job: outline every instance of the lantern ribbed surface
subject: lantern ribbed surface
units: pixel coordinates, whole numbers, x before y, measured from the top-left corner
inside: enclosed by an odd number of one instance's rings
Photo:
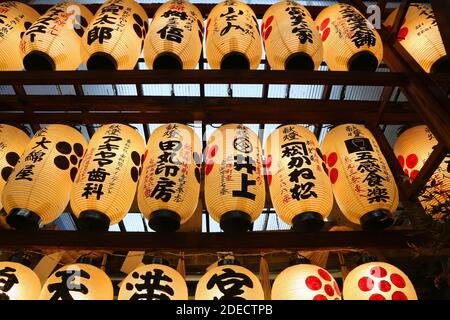
[[[21,53],[25,69],[30,70],[76,70],[82,62],[81,49],[81,39],[92,17],[92,13],[84,6],[76,2],[63,2],[52,7],[43,15],[33,23],[23,36],[20,46]]]
[[[433,151],[438,142],[427,126],[423,125],[410,128],[403,132],[398,138],[394,146],[394,152],[405,174],[410,178],[410,182],[412,183]],[[436,220],[443,220],[449,218],[450,199],[450,153],[447,156],[433,174],[419,195],[419,200],[426,212]]]
[[[362,125],[352,124],[344,124],[336,127],[329,131],[324,140],[322,148],[323,155],[328,167],[328,171],[335,199],[345,217],[355,224],[361,224],[364,229],[381,229],[389,226],[392,222],[390,215],[397,210],[398,202],[398,191],[394,178],[384,157],[375,139],[369,130]]]
[[[191,217],[197,207],[200,190],[201,168],[201,142],[193,129],[186,125],[177,123],[170,123],[162,126],[153,131],[149,139],[141,177],[138,186],[137,197],[139,209],[148,220],[150,227],[157,231],[175,231]]]
[[[160,264],[151,264],[139,267],[132,271],[122,282],[118,296],[118,300],[188,300],[188,288],[185,280],[178,271],[168,266]],[[152,278],[160,279],[159,288],[155,288],[145,279]]]
[[[309,264],[298,264],[289,267],[282,271],[275,279],[272,289],[272,300],[341,300],[341,295],[339,287],[336,281],[328,271],[318,266]]]
[[[38,300],[41,289],[41,284],[40,280],[34,271],[27,267],[19,263],[4,261],[0,263],[0,284],[0,300]]]
[[[216,5],[209,14],[206,29],[206,37],[205,42],[206,56],[211,69],[257,69],[260,63],[262,52],[261,38],[258,23],[255,15],[252,9],[244,3],[236,0],[227,0]]]
[[[209,213],[214,220],[220,223],[223,231],[244,231],[260,216],[265,204],[265,186],[262,163],[262,149],[257,135],[249,128],[241,124],[226,124],[217,129],[212,133],[205,150],[205,202]]]
[[[224,265],[213,268],[201,277],[197,285],[195,295],[195,300],[264,300],[264,294],[262,286],[258,278],[249,270],[241,266],[235,265]]]
[[[26,133],[20,129],[9,125],[0,124],[0,197],[1,195],[5,184],[19,160],[23,153],[30,139]],[[4,208],[3,207],[0,199],[0,209]]]
[[[261,29],[261,33],[267,57],[270,67],[274,70],[296,69],[309,70],[317,70],[322,62],[323,54],[323,49],[321,37],[316,27],[315,22],[306,8],[294,1],[281,1],[269,7],[265,13],[262,22]]]
[[[39,300],[113,300],[114,296],[113,286],[111,280],[105,272],[94,266],[82,263],[77,263],[75,264],[65,265],[53,273],[47,280],[44,285],[40,294]]]
[[[323,41],[324,59],[331,71],[375,71],[382,60],[383,56],[383,44],[380,36],[377,31],[357,9],[347,4],[338,3],[325,8],[320,13],[316,18],[316,22]]]
[[[11,174],[4,188],[2,200],[5,211],[10,215],[6,218],[10,225],[16,223],[21,224],[22,220],[34,217],[33,227],[37,226],[38,218],[42,224],[47,224],[57,219],[67,206],[69,201],[72,184],[75,179],[82,157],[86,149],[87,143],[82,134],[74,128],[64,125],[51,125],[38,131],[27,146],[18,163]],[[14,226],[19,229],[26,226]],[[24,218],[23,211],[28,212]]]
[[[326,165],[322,159],[318,141],[313,133],[303,126],[293,124],[279,127],[272,132],[267,139],[265,151],[267,176],[272,202],[279,217],[287,224],[294,224],[294,229],[320,229],[323,224],[323,220],[330,214],[333,204],[333,196],[331,184],[326,171]]]
[[[0,71],[18,71],[23,70],[23,64],[20,53],[20,44],[22,36],[25,32],[39,16],[38,12],[29,6],[18,1],[8,1],[0,3]]]
[[[97,227],[107,229],[111,225],[120,222],[129,211],[135,196],[137,184],[141,170],[142,159],[145,148],[144,141],[138,131],[127,125],[115,123],[101,126],[92,137],[82,162],[72,190],[70,203],[74,214],[81,220],[86,219],[95,224],[94,220],[104,220],[104,224]],[[92,225],[92,229],[98,226]]]
[[[141,54],[147,32],[149,27],[147,14],[140,4],[132,0],[108,0],[100,7],[91,21],[82,40],[82,53],[83,61],[89,70],[101,69],[122,70],[132,70],[136,65]]]
[[[148,35],[145,41],[144,50],[144,55],[146,63],[149,69],[195,69],[199,61],[202,48],[204,27],[203,18],[201,13],[196,6],[187,1],[181,0],[170,0],[159,7],[155,14],[149,29]]]
[[[361,265],[352,270],[345,279],[343,287],[343,296],[344,300],[418,300],[414,287],[407,275],[396,267],[390,264],[382,262],[369,262]]]

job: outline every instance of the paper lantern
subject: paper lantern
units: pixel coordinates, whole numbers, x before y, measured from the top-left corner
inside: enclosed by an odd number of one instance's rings
[[[433,151],[438,142],[427,126],[423,125],[410,128],[402,133],[397,140],[394,146],[394,152],[402,168],[412,183]],[[450,198],[450,152],[429,180],[419,196],[420,201],[427,214],[437,220],[444,220],[449,218]]]
[[[1,195],[5,184],[12,172],[15,166],[18,162],[26,147],[30,140],[29,136],[22,130],[18,128],[8,125],[0,124],[0,178],[0,195]],[[4,208],[3,207],[1,201],[0,202],[0,209]]]
[[[343,291],[344,300],[417,300],[417,296],[413,285],[407,275],[394,266],[387,263],[379,262],[370,262],[361,265],[352,270],[347,276],[344,282]]]
[[[148,31],[148,17],[144,9],[136,2],[132,0],[107,0],[99,9],[90,23],[82,40],[82,48],[83,60],[89,70],[103,69],[118,70],[131,70],[136,66],[144,44],[144,40]]]
[[[252,130],[241,124],[226,124],[217,129],[212,133],[205,151],[205,202],[209,213],[214,220],[220,223],[221,228],[226,232],[247,231],[253,222],[260,216],[265,204],[265,184],[263,174],[261,145],[257,135]]]
[[[129,211],[135,196],[136,188],[141,170],[141,163],[145,148],[143,139],[137,130],[131,126],[119,124],[109,124],[101,127],[92,137],[73,187],[70,202],[73,212],[78,219],[78,224],[81,230],[102,230],[107,231],[109,226],[120,222]]]
[[[135,268],[122,282],[118,296],[118,300],[188,300],[188,290],[186,282],[179,272],[168,266],[161,264],[151,264]]]
[[[258,278],[249,270],[236,264],[235,260],[224,260],[219,262],[219,266],[209,270],[206,274],[201,277],[197,285],[195,296],[195,300],[264,300],[264,294],[262,286]]]
[[[38,300],[41,289],[41,283],[37,275],[28,267],[16,262],[0,262],[0,300]]]
[[[380,229],[385,228],[392,224],[391,214],[398,208],[398,191],[395,181],[387,163],[375,139],[369,130],[363,126],[354,124],[339,125],[328,132],[324,140],[322,150],[328,169],[333,191],[337,204],[346,218],[356,224],[361,224],[364,229]]]
[[[203,18],[201,13],[196,6],[187,1],[181,0],[170,0],[159,7],[155,14],[152,22],[150,26],[148,35],[145,41],[144,50],[144,55],[146,63],[149,69],[195,69],[198,63],[202,49],[203,37]]]
[[[2,200],[5,211],[9,214],[7,218],[8,224],[17,229],[37,229],[42,224],[47,224],[57,219],[67,206],[69,201],[72,184],[78,171],[79,164],[86,148],[86,140],[79,131],[71,127],[63,125],[51,125],[38,131],[27,146],[18,163],[11,174],[4,188]]]
[[[316,137],[310,130],[299,125],[293,124],[278,127],[267,139],[265,147],[267,176],[272,202],[275,209],[280,218],[286,223],[294,226],[294,230],[301,231],[312,231],[319,230],[324,224],[323,220],[330,214],[333,204],[333,197],[331,184],[327,174],[327,169],[322,157]]]
[[[192,216],[197,206],[200,191],[201,143],[194,131],[186,125],[175,123],[171,123],[159,127],[152,133],[149,139],[142,174],[139,182],[137,196],[139,209],[149,221],[149,225],[153,230],[162,232],[175,231]]]
[[[22,38],[20,45],[21,55],[23,59],[23,63],[26,70],[76,70],[82,62],[81,51],[81,38],[85,32],[87,26],[92,17],[92,13],[84,6],[76,2],[63,2],[52,7],[42,16],[31,25]]]
[[[0,71],[19,71],[23,69],[23,65],[20,53],[20,42],[22,37],[25,32],[40,15],[34,9],[27,5],[17,1],[8,1],[0,3]]]
[[[341,295],[339,287],[336,281],[329,272],[318,266],[304,263],[300,263],[289,267],[281,272],[276,278],[272,287],[272,300],[341,300]]]
[[[400,43],[426,72],[450,72],[450,67],[443,42],[433,10],[429,4],[423,4],[415,3],[410,5],[402,25],[396,38]],[[391,31],[399,9],[395,9],[386,20],[384,24]]]
[[[264,15],[261,27],[261,33],[267,57],[270,67],[274,70],[296,69],[307,70],[317,70],[323,59],[323,49],[321,37],[316,27],[315,23],[307,9],[303,6],[293,1],[288,0],[279,2],[270,6]]]
[[[236,0],[227,0],[216,5],[209,15],[206,30],[205,44],[206,50],[206,55],[209,64],[212,69],[258,69],[262,53],[261,39],[257,19],[252,9],[244,3]]]
[[[324,8],[317,17],[316,22],[320,32],[323,42],[324,58],[330,70],[335,71],[375,71],[382,60],[383,56],[383,46],[381,38],[377,31],[359,11],[350,5],[340,3]]]
[[[41,300],[113,300],[114,295],[112,282],[105,272],[94,266],[82,263],[75,263],[77,264],[66,265],[59,269],[48,278],[44,285],[39,298]]]

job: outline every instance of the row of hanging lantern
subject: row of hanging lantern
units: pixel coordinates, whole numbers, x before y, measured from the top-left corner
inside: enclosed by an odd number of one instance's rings
[[[261,60],[262,50],[261,38],[265,48],[268,62],[273,70],[293,69],[317,70],[324,59],[331,71],[375,70],[383,59],[383,44],[377,31],[358,10],[347,4],[338,3],[323,9],[315,21],[304,6],[289,0],[279,2],[269,7],[262,20],[261,29],[253,11],[248,5],[237,0],[227,0],[216,5],[209,14],[205,29],[201,12],[192,4],[184,0],[170,0],[159,7],[150,25],[145,11],[135,0],[107,0],[93,16],[86,7],[75,2],[65,2],[55,5],[40,17],[34,9],[20,2],[10,1],[0,4],[0,23],[6,26],[0,34],[0,70],[22,70],[22,62],[26,70],[75,70],[83,63],[90,69],[134,69],[143,48],[145,60],[149,69],[194,69],[198,63],[204,38],[206,55],[211,69],[258,69]],[[406,49],[427,72],[448,71],[448,62],[440,33],[430,5],[412,4],[405,18],[405,24],[399,35],[400,42]],[[397,11],[393,11],[385,23],[387,27],[391,27]]]
[[[271,300],[342,300],[342,295],[344,300],[417,300],[416,292],[408,276],[395,266],[382,262],[367,262],[353,269],[346,277],[343,286],[343,296],[336,281],[328,271],[310,263],[307,259],[301,258],[292,263],[275,278],[271,292]],[[113,284],[107,274],[102,270],[82,260],[78,263],[66,265],[55,271],[42,286],[38,276],[27,266],[17,262],[0,262],[0,300],[113,300],[114,296]],[[184,277],[176,270],[170,267],[165,259],[154,259],[151,264],[139,266],[124,278],[120,285],[117,300],[188,300],[188,290]],[[198,281],[195,293],[195,300],[264,300],[264,292],[260,281],[256,275],[233,259],[224,259],[219,261],[217,266],[210,269]]]

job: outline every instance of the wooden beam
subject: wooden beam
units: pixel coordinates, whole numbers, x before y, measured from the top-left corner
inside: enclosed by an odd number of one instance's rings
[[[396,16],[394,22],[391,32],[391,33],[388,40],[392,42],[396,41],[397,39],[398,34],[402,25],[410,5],[411,1],[412,0],[403,0],[400,5]]]
[[[433,10],[438,26],[444,44],[445,50],[446,48],[447,57],[450,57],[450,27],[449,23],[450,19],[450,2],[441,0],[431,0],[431,3]]]

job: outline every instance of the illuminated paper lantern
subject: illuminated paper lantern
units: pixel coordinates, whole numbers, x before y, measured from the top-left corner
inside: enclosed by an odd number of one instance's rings
[[[3,261],[5,262],[0,262],[0,300],[38,300],[41,289],[41,283],[37,275],[29,268],[20,263]]]
[[[141,163],[145,147],[143,139],[137,130],[131,126],[119,124],[109,124],[101,127],[92,137],[75,181],[72,191],[70,204],[74,214],[78,219],[78,224],[81,230],[107,230],[110,225],[120,222],[129,211],[135,196],[136,188],[141,170]]]
[[[136,2],[132,0],[107,0],[99,9],[89,25],[82,39],[82,46],[83,60],[89,70],[98,69],[123,70],[132,70],[136,65],[140,56],[149,27],[148,22],[148,17],[144,9]]]
[[[352,270],[347,276],[344,282],[343,289],[343,296],[344,300],[418,300],[417,295],[413,286],[409,278],[400,270],[394,266],[383,262],[370,262],[361,265]]]
[[[166,265],[153,263],[151,264],[139,267],[132,271],[122,282],[118,296],[118,300],[188,300],[188,290],[186,282],[179,272],[172,268]]]
[[[18,71],[23,69],[23,64],[20,53],[20,44],[22,36],[25,32],[40,15],[34,9],[27,5],[17,1],[8,1],[0,3],[0,71]]]
[[[191,217],[197,207],[200,192],[201,142],[193,129],[185,125],[176,123],[171,123],[159,127],[152,133],[149,139],[141,177],[138,186],[137,197],[139,209],[149,221],[149,225],[153,230],[162,232],[175,231]]]
[[[347,124],[334,127],[325,137],[322,148],[323,156],[328,166],[328,170],[336,202],[346,218],[356,224],[361,224],[364,229],[381,229],[389,226],[393,222],[391,215],[398,207],[398,191],[395,181],[387,163],[375,139],[369,130],[363,126],[354,124]]]
[[[321,37],[317,29],[314,21],[307,9],[296,2],[288,0],[279,2],[270,6],[264,15],[261,27],[261,33],[267,57],[270,67],[274,70],[296,69],[307,70],[317,70],[323,59],[323,49]]]
[[[331,212],[333,204],[333,197],[331,184],[327,174],[327,169],[322,157],[316,137],[310,130],[299,125],[293,124],[278,127],[267,139],[265,147],[267,176],[272,202],[279,217],[287,224],[293,225],[295,231],[311,231],[318,230],[324,225],[324,220]]]
[[[82,62],[81,49],[81,39],[92,17],[92,13],[84,6],[76,2],[63,2],[52,7],[42,16],[33,23],[23,36],[20,45],[20,49],[24,66],[26,70],[76,70]]]
[[[249,270],[241,266],[236,265],[236,261],[231,259],[219,261],[219,266],[209,270],[206,274],[201,277],[197,285],[195,296],[195,300],[264,300],[264,294],[262,286],[258,278]]]
[[[402,25],[396,38],[400,43],[425,71],[429,73],[442,72],[450,72],[450,67],[443,42],[433,10],[429,4],[424,4],[414,3],[410,5]],[[390,31],[392,28],[399,9],[395,9],[386,20],[384,24]]]
[[[303,262],[289,267],[282,271],[276,278],[272,287],[272,300],[341,300],[341,295],[339,287],[336,281],[329,272],[319,266],[308,264]]]
[[[30,140],[29,136],[22,130],[18,128],[8,125],[0,124],[0,192],[0,196],[6,183],[14,168],[18,162],[26,147]],[[0,209],[4,208],[3,207],[1,201],[0,202]]]
[[[85,139],[79,131],[66,125],[51,125],[38,131],[27,146],[24,152],[5,185],[2,197],[2,202],[5,210],[8,214],[7,221],[9,225],[17,229],[37,229],[42,224],[47,224],[57,219],[67,206],[69,201],[72,184],[77,174],[79,165],[87,144]]]
[[[149,69],[195,69],[199,61],[202,48],[203,38],[203,18],[201,13],[196,6],[187,1],[181,0],[170,0],[159,7],[150,26],[148,35],[145,41],[144,50],[144,55],[146,63]]]
[[[427,126],[423,125],[410,128],[402,133],[397,140],[394,146],[394,152],[405,174],[410,178],[410,182],[413,182],[434,149],[438,142]],[[444,220],[449,218],[450,198],[450,154],[445,158],[429,180],[424,188],[419,195],[419,199],[426,212],[436,220]]]
[[[324,58],[330,70],[335,71],[375,71],[382,60],[383,56],[383,46],[381,38],[377,31],[359,11],[348,4],[338,3],[323,9],[317,17],[316,22],[320,32],[323,42]]]
[[[260,63],[262,52],[261,38],[258,23],[255,15],[252,9],[244,3],[237,0],[227,0],[216,5],[209,15],[206,30],[205,44],[206,50],[206,55],[209,64],[212,69],[257,69]]]
[[[66,265],[59,269],[48,278],[44,285],[39,298],[41,300],[113,300],[114,295],[112,282],[106,273],[97,267],[88,264],[80,263]]]
[[[205,151],[205,202],[209,213],[214,220],[220,223],[221,228],[226,232],[231,231],[247,231],[253,222],[260,216],[265,204],[265,186],[262,163],[262,150],[258,137],[252,130],[241,124],[226,124],[217,129],[212,133]]]

